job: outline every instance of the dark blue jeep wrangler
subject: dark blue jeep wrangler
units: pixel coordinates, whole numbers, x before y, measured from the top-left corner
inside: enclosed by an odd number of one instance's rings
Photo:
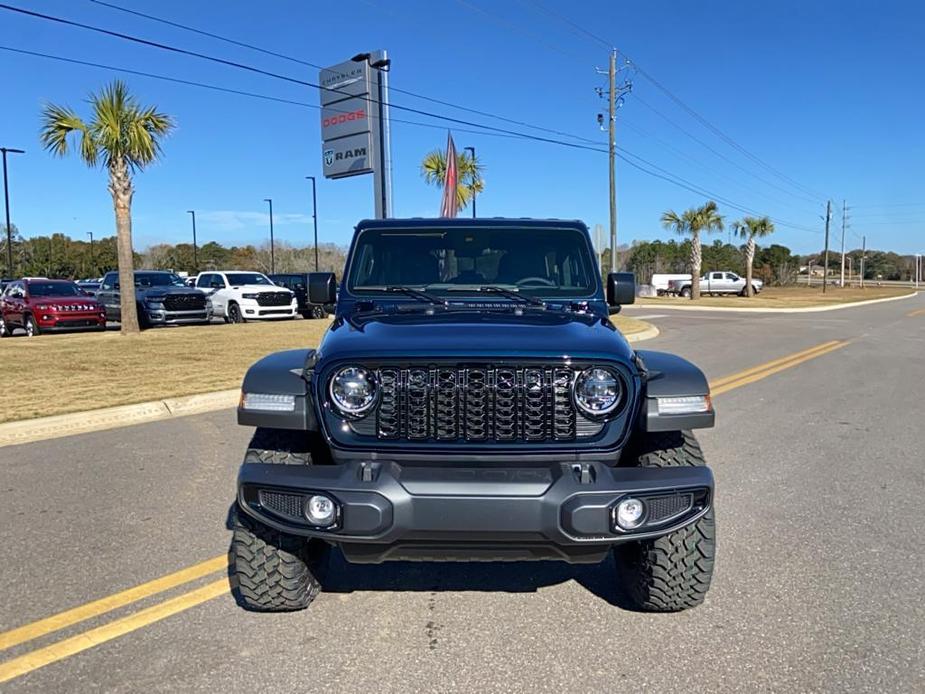
[[[332,324],[318,347],[272,354],[251,367],[244,380],[237,421],[257,428],[239,473],[231,553],[241,603],[257,611],[306,608],[321,588],[320,560],[336,544],[349,562],[551,560],[600,563],[612,550],[624,592],[640,610],[675,611],[701,604],[708,589],[714,562],[713,476],[690,429],[713,426],[714,416],[708,385],[701,371],[676,355],[632,349],[608,317],[635,299],[633,275],[613,272],[603,283],[586,226],[578,221],[506,219],[363,220],[356,228]],[[335,302],[335,277],[316,272],[309,288],[312,304]]]

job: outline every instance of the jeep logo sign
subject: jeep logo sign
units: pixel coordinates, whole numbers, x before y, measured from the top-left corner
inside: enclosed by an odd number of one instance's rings
[[[370,133],[366,132],[327,142],[323,152],[324,174],[327,178],[339,178],[372,172]]]
[[[349,61],[320,71],[319,82],[321,86],[321,126],[323,171],[326,178],[339,178],[374,172],[375,163],[378,159],[377,151],[380,135],[380,124],[378,116],[378,102],[370,95],[377,92],[378,79],[368,62]]]

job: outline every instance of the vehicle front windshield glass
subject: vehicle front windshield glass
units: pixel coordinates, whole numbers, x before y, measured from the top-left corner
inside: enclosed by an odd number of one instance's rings
[[[35,297],[70,297],[85,296],[77,286],[69,282],[30,282],[28,287],[30,296]]]
[[[139,287],[185,286],[184,282],[179,276],[172,273],[141,273],[135,272],[135,284]]]
[[[232,286],[251,285],[267,285],[272,286],[273,284],[266,276],[260,273],[247,273],[242,272],[238,273],[227,273],[226,277],[228,281]]]
[[[556,297],[587,297],[595,293],[598,285],[594,267],[594,258],[586,235],[575,229],[537,228],[524,227],[474,228],[459,227],[443,229],[368,229],[361,232],[357,240],[348,282],[350,290],[359,294],[374,293],[391,286],[411,287],[440,295],[459,295],[470,289],[474,293],[487,286],[501,287],[533,296]]]

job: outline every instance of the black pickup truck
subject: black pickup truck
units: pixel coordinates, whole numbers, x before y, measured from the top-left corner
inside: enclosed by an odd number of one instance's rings
[[[303,318],[309,318],[318,319],[327,317],[333,310],[333,304],[319,304],[311,302],[308,295],[308,288],[315,273],[276,273],[267,276],[275,284],[290,289],[296,296],[298,303],[298,309]]]
[[[691,429],[714,426],[714,412],[706,379],[696,366],[672,354],[632,348],[609,317],[635,298],[634,276],[616,272],[602,279],[586,225],[577,221],[508,219],[390,219],[359,222],[350,249],[333,323],[316,349],[297,349],[271,354],[252,366],[244,378],[237,421],[256,429],[240,469],[232,514],[232,567],[241,604],[253,610],[292,610],[306,607],[324,586],[324,556],[335,546],[349,562],[560,560],[575,563],[600,563],[612,554],[623,592],[637,609],[668,612],[700,605],[711,582],[715,549],[713,477]],[[312,304],[335,302],[334,276],[315,275],[308,288]]]
[[[210,322],[212,317],[212,305],[206,294],[201,291],[187,287],[182,278],[172,272],[145,270],[134,272],[135,292],[139,324],[143,328],[159,325],[206,324]],[[121,317],[121,291],[118,272],[109,272],[104,277],[96,294],[96,300],[104,306],[108,321],[119,321]]]

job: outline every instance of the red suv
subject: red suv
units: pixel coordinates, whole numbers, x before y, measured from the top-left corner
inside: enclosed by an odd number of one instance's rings
[[[106,329],[105,312],[101,304],[84,292],[72,281],[40,278],[27,278],[8,283],[0,297],[0,337],[10,336],[16,328],[22,328],[29,337],[45,331],[88,329],[101,331]]]

